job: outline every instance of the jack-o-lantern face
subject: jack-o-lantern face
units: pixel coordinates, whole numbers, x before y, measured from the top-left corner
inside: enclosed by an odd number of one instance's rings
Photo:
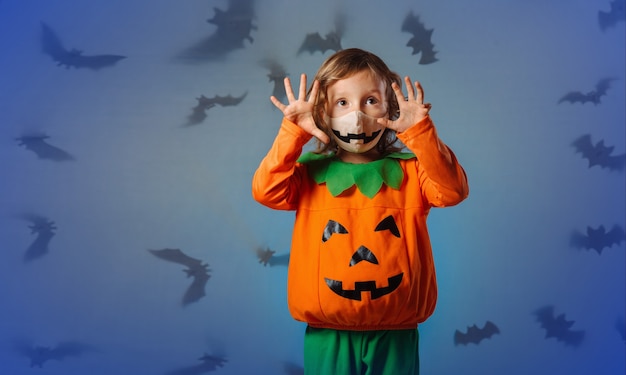
[[[374,300],[389,294],[396,290],[402,281],[403,275],[403,271],[387,277],[387,286],[377,287],[377,282],[374,280],[354,280],[354,289],[344,289],[342,280],[338,280],[328,277],[324,278],[326,285],[336,294],[347,299],[361,301],[363,292],[370,292],[370,298]],[[375,232],[367,237],[374,237],[367,243],[376,245],[379,248],[371,249],[367,246],[362,244],[352,251],[352,255],[344,264],[348,263],[348,268],[355,267],[364,261],[373,265],[380,265],[380,261],[373,251],[386,251],[389,244],[385,243],[383,239],[376,239],[375,236],[382,234],[377,232],[389,232],[394,238],[401,238],[400,232],[393,216],[389,215],[380,221],[373,230]],[[324,229],[321,242],[326,243],[332,236],[339,235],[345,235],[349,236],[350,232],[340,223],[333,220],[329,220]],[[331,248],[324,251],[341,251],[345,254],[345,249]],[[384,255],[381,256],[382,261],[392,261]]]

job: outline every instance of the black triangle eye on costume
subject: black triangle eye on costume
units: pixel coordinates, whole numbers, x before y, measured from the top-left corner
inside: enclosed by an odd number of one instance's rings
[[[375,229],[375,231],[379,231],[388,230],[396,237],[401,238],[400,233],[393,217],[393,216],[389,215],[380,222]]]
[[[322,242],[328,241],[333,234],[345,234],[349,233],[345,227],[341,224],[333,220],[329,220],[326,225],[323,232],[322,238]],[[379,222],[374,231],[378,232],[379,231],[389,230],[395,237],[400,238],[401,236],[398,228],[394,219],[392,215],[389,215]]]
[[[349,232],[341,224],[333,220],[329,220],[324,229],[322,238],[322,242],[325,242],[329,240],[332,235],[336,233],[342,234],[346,234]]]

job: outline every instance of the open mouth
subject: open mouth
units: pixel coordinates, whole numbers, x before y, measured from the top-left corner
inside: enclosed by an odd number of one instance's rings
[[[362,140],[365,142],[363,143],[368,143],[375,139],[379,134],[382,130],[373,131],[372,135],[368,136],[364,133],[354,134],[350,133],[346,136],[341,135],[339,131],[335,130],[333,130],[334,135],[339,139],[344,142],[348,143],[352,140]]]
[[[355,282],[355,290],[343,290],[342,281],[332,280],[334,279],[325,278],[326,283],[333,292],[340,296],[348,299],[360,301],[362,292],[370,292],[372,300],[382,297],[396,290],[400,284],[403,277],[403,272],[394,276],[388,278],[388,286],[384,287],[378,288],[375,281],[367,281]]]

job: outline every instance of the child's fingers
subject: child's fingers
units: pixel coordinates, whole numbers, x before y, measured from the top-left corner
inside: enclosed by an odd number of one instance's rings
[[[417,93],[416,97],[416,101],[421,104],[425,103],[424,102],[424,92],[422,87],[419,81],[415,81],[415,88]]]
[[[276,97],[272,96],[270,96],[270,100],[274,106],[278,108],[281,112],[284,112],[284,110],[286,107],[284,104],[279,101]]]
[[[290,103],[296,100],[294,94],[293,89],[292,89],[289,77],[285,77],[284,80],[284,86],[287,98],[289,103]]]
[[[393,121],[389,119],[385,118],[378,118],[377,121],[377,123],[386,128],[392,128],[393,124]]]
[[[331,141],[330,140],[327,134],[325,133],[320,129],[316,127],[313,130],[312,128],[311,134],[321,141],[322,143],[327,144]]]
[[[396,96],[398,103],[399,103],[406,100],[399,85],[394,82],[392,84],[392,89],[394,92]]]
[[[407,100],[412,101],[410,100],[415,100],[415,92],[412,85],[411,80],[409,76],[405,76],[404,80],[406,88],[407,88]]]
[[[314,80],[312,85],[310,94],[308,100],[308,102],[313,103],[315,103],[316,97],[317,99],[317,95],[319,88],[319,82],[318,80]]]
[[[302,73],[300,77],[300,83],[298,100],[305,100],[306,96],[306,74]]]

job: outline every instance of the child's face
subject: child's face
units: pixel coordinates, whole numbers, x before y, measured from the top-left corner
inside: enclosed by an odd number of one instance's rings
[[[376,79],[373,75],[366,71],[361,71],[349,77],[339,80],[335,82],[327,88],[327,101],[326,114],[330,117],[340,117],[350,112],[357,111],[361,111],[370,116],[378,118],[386,117],[387,113],[386,90],[385,83],[381,80]]]

